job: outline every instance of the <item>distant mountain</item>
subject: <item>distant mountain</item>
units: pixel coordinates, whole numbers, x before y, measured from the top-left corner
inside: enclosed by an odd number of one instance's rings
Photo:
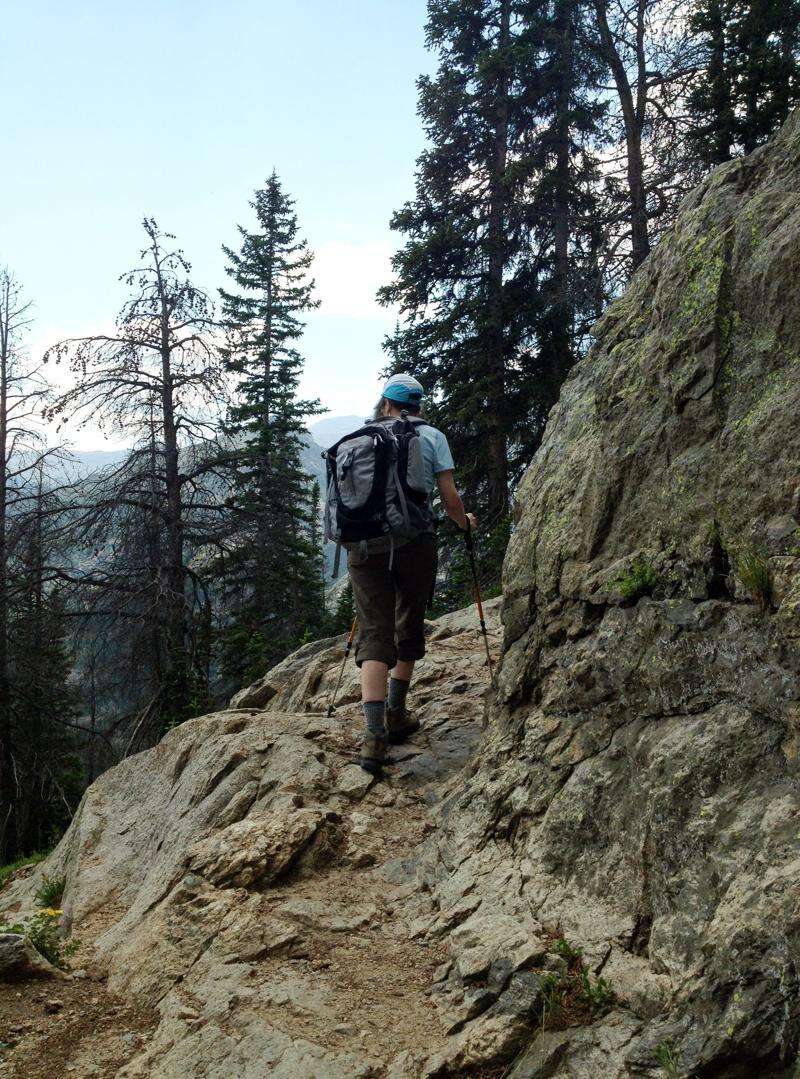
[[[301,452],[301,464],[305,471],[320,482],[323,495],[325,490],[326,467],[322,457],[322,446],[309,434]]]
[[[129,452],[126,448],[117,450],[97,450],[73,451],[68,454],[66,460],[61,463],[61,470],[80,477],[86,476],[92,472],[100,470],[123,461]]]
[[[309,430],[313,440],[323,448],[328,448],[345,435],[361,426],[364,422],[365,416],[359,415],[337,417],[326,416],[309,425]]]

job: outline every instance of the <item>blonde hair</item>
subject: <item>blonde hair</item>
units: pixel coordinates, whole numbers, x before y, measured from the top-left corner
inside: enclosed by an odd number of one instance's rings
[[[421,406],[398,402],[382,396],[376,404],[373,413],[372,421],[377,421],[385,417],[387,406],[396,408],[402,411],[406,411],[410,416],[421,417]]]

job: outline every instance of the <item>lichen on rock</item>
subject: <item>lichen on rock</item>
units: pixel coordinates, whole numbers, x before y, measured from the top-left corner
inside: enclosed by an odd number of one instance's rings
[[[797,722],[800,706],[797,531],[800,521],[800,306],[793,297],[800,266],[800,113],[757,153],[716,170],[687,200],[674,227],[597,326],[595,346],[569,377],[517,497],[517,520],[504,567],[505,651],[486,744],[470,783],[442,807],[442,827],[429,861],[433,896],[442,908],[454,867],[481,911],[565,936],[582,950],[593,970],[607,973],[618,1004],[605,1020],[565,1036],[543,1076],[602,1074],[605,1078],[660,1074],[658,1047],[667,1044],[680,1075],[784,1075],[797,1054],[800,1031],[799,947],[796,882],[800,859]],[[757,602],[737,574],[747,551],[757,551],[772,585],[772,602]],[[615,588],[636,562],[654,567],[647,592]],[[536,1057],[534,1029],[523,1052]],[[625,1037],[606,1037],[615,1022]]]

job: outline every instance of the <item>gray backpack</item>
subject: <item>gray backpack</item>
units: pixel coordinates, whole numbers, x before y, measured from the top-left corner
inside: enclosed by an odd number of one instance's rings
[[[327,487],[325,509],[325,538],[338,544],[333,574],[338,575],[341,547],[367,546],[370,540],[388,538],[390,542],[390,568],[395,538],[410,539],[434,530],[434,520],[426,487],[424,462],[418,430],[426,422],[403,414],[400,418],[372,422],[345,436],[323,454],[327,467]]]

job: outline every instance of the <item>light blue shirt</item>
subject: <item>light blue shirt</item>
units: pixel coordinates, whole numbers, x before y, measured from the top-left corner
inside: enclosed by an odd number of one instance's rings
[[[422,450],[425,469],[425,478],[426,488],[429,494],[433,491],[436,484],[436,475],[442,471],[455,469],[451,452],[445,435],[437,429],[427,424],[419,427],[418,434],[422,444]]]

